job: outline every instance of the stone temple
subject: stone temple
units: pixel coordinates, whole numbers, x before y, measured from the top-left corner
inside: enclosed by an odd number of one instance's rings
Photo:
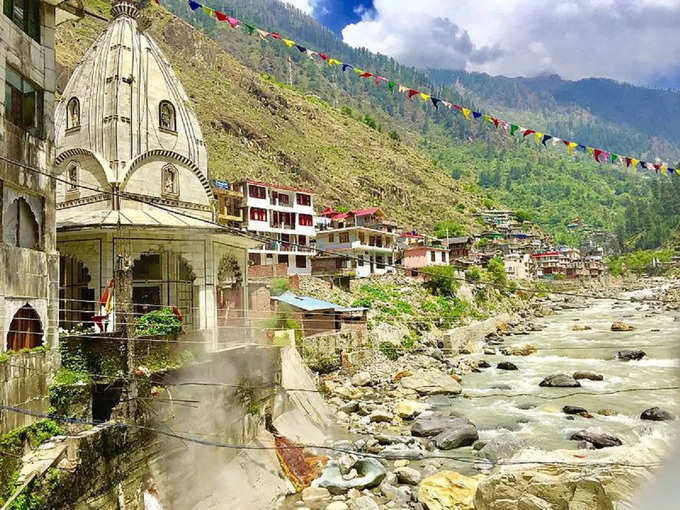
[[[121,264],[132,265],[132,302],[137,316],[158,307],[176,306],[183,317],[185,330],[197,333],[213,345],[240,336],[248,307],[247,278],[247,249],[259,243],[211,224],[215,216],[214,199],[209,182],[208,158],[201,128],[184,89],[164,55],[138,19],[137,4],[129,0],[115,0],[112,9],[112,20],[78,63],[59,102],[56,113],[56,173],[62,181],[57,184],[57,242],[60,258],[60,327],[70,330],[102,313],[100,299]],[[109,314],[102,329],[116,329],[114,313]],[[113,307],[121,294],[113,281]]]

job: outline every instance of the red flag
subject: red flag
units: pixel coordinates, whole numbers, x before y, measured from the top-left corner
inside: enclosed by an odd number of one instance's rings
[[[219,11],[215,10],[215,14],[218,21],[227,21],[228,17],[227,15]]]
[[[324,61],[328,60],[329,57],[324,53],[319,53],[319,55]]]
[[[656,173],[659,173],[660,167],[661,169],[661,164],[657,163],[653,165],[655,169]]]
[[[498,128],[499,124],[499,120],[497,118],[493,118],[492,116],[492,120],[495,125],[496,128]]]
[[[535,133],[535,131],[536,130],[528,129],[523,132],[523,136],[525,137],[533,133]]]
[[[272,32],[270,35],[274,38],[277,39],[281,39],[281,36],[277,33]]]
[[[459,105],[455,104],[453,105],[454,107],[455,108],[460,111],[462,110],[462,107]]]
[[[564,140],[563,138],[562,142],[568,147],[569,147],[571,142],[567,140]]]
[[[630,157],[626,157],[625,159],[626,163],[626,167],[630,167],[632,161]]]
[[[372,73],[368,72],[364,72],[364,73],[359,76],[365,78],[366,78],[374,76]]]
[[[597,162],[601,162],[600,159],[599,159],[602,153],[603,152],[599,149],[594,149],[594,157]]]
[[[176,306],[172,306],[172,310],[175,316],[182,322],[183,322],[183,317],[180,311]]]
[[[409,95],[409,99],[412,99],[413,96],[419,94],[419,91],[412,89],[410,89],[408,93]]]

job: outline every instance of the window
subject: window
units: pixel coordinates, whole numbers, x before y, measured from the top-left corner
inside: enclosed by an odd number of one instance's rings
[[[68,101],[67,106],[67,116],[66,120],[67,130],[72,129],[78,129],[80,126],[80,104],[77,98],[73,97]]]
[[[161,129],[169,131],[176,132],[176,117],[175,108],[173,104],[166,100],[162,100],[159,105],[159,125]]]
[[[253,198],[264,199],[266,198],[266,191],[264,187],[260,186],[250,185],[249,188],[249,196]]]
[[[31,249],[39,249],[40,240],[39,235],[39,226],[32,210],[28,203],[25,199],[20,197],[13,201],[7,208],[4,213],[3,220],[3,232],[4,242],[12,246]]]
[[[298,244],[301,245],[305,245],[307,244],[307,240],[306,236],[300,235],[298,237]]]
[[[278,263],[281,264],[287,264],[288,262],[288,255],[278,255]]]
[[[162,183],[161,194],[175,197],[179,196],[179,182],[178,171],[173,165],[169,164],[162,167]]]
[[[288,206],[290,201],[288,195],[280,193],[274,192],[272,193],[273,197],[277,202],[278,200],[278,204],[284,206]]]
[[[365,236],[364,232],[359,232],[358,238],[359,236],[359,241],[361,244],[365,244]]]
[[[134,281],[161,280],[162,276],[161,271],[161,254],[142,254],[135,262],[132,269],[132,275]]]
[[[431,261],[434,262],[436,261],[436,253],[433,249],[433,251],[431,251]]]
[[[383,256],[381,255],[379,255],[375,257],[376,263],[378,268],[383,269],[384,269]]]
[[[301,214],[299,216],[299,224],[302,226],[313,226],[313,218],[311,215]]]
[[[249,218],[254,221],[267,221],[267,213],[266,209],[258,208],[251,208],[250,210],[250,214]]]
[[[14,24],[36,41],[40,42],[40,0],[4,0],[4,14],[12,20]]]
[[[5,88],[5,115],[8,120],[14,124],[27,130],[33,135],[39,137],[42,133],[42,115],[43,97],[42,90],[32,84],[21,75],[9,67],[6,67]]]
[[[328,241],[329,243],[333,243],[334,241],[334,234],[330,233],[329,235],[328,233]]]
[[[343,258],[339,257],[335,258],[336,269],[344,269],[345,267],[345,261]]]
[[[307,194],[297,193],[296,197],[297,199],[297,204],[299,205],[306,206],[310,206],[311,204],[311,196]]]
[[[342,243],[349,243],[349,233],[347,232],[342,232],[340,233],[339,234],[339,242]]]
[[[296,268],[306,268],[307,266],[307,257],[299,255],[298,254],[295,258]]]
[[[10,324],[9,331],[7,335],[7,349],[18,352],[24,349],[30,349],[38,347],[42,345],[43,332],[40,318],[35,310],[28,304],[26,304],[16,312]]]
[[[364,259],[363,255],[361,256],[360,256],[357,263],[359,267],[363,267],[364,265]]]
[[[77,162],[72,162],[69,166],[67,171],[67,175],[68,185],[67,191],[71,192],[78,191],[78,184],[79,170]]]

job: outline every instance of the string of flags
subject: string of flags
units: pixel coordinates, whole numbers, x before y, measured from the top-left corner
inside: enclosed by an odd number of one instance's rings
[[[257,34],[262,40],[273,39],[280,41],[289,48],[294,48],[311,59],[320,59],[331,68],[338,67],[344,72],[349,70],[360,78],[374,80],[377,89],[384,83],[389,91],[404,94],[412,101],[415,97],[424,102],[430,102],[437,110],[442,106],[450,110],[460,112],[466,120],[482,119],[513,137],[519,132],[525,140],[533,138],[536,145],[547,146],[548,142],[554,147],[563,144],[570,155],[575,151],[586,153],[600,164],[616,164],[630,168],[652,171],[664,175],[680,173],[680,167],[676,169],[658,159],[653,163],[615,153],[557,137],[534,129],[526,128],[491,115],[481,113],[398,83],[388,78],[337,60],[322,52],[314,51],[276,33],[264,30],[250,23],[243,22],[220,11],[213,9],[194,0],[180,0],[186,2],[192,11],[202,10],[206,15],[220,22],[227,22],[233,29],[242,28],[252,35]],[[160,0],[154,0],[156,4],[160,5]]]

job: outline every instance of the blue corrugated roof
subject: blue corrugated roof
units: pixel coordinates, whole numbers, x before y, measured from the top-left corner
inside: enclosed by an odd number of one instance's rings
[[[339,312],[363,311],[367,308],[355,308],[345,307],[341,305],[326,301],[321,300],[307,296],[298,296],[293,293],[288,291],[278,296],[272,296],[271,299],[285,303],[307,311],[315,311],[332,309]]]

